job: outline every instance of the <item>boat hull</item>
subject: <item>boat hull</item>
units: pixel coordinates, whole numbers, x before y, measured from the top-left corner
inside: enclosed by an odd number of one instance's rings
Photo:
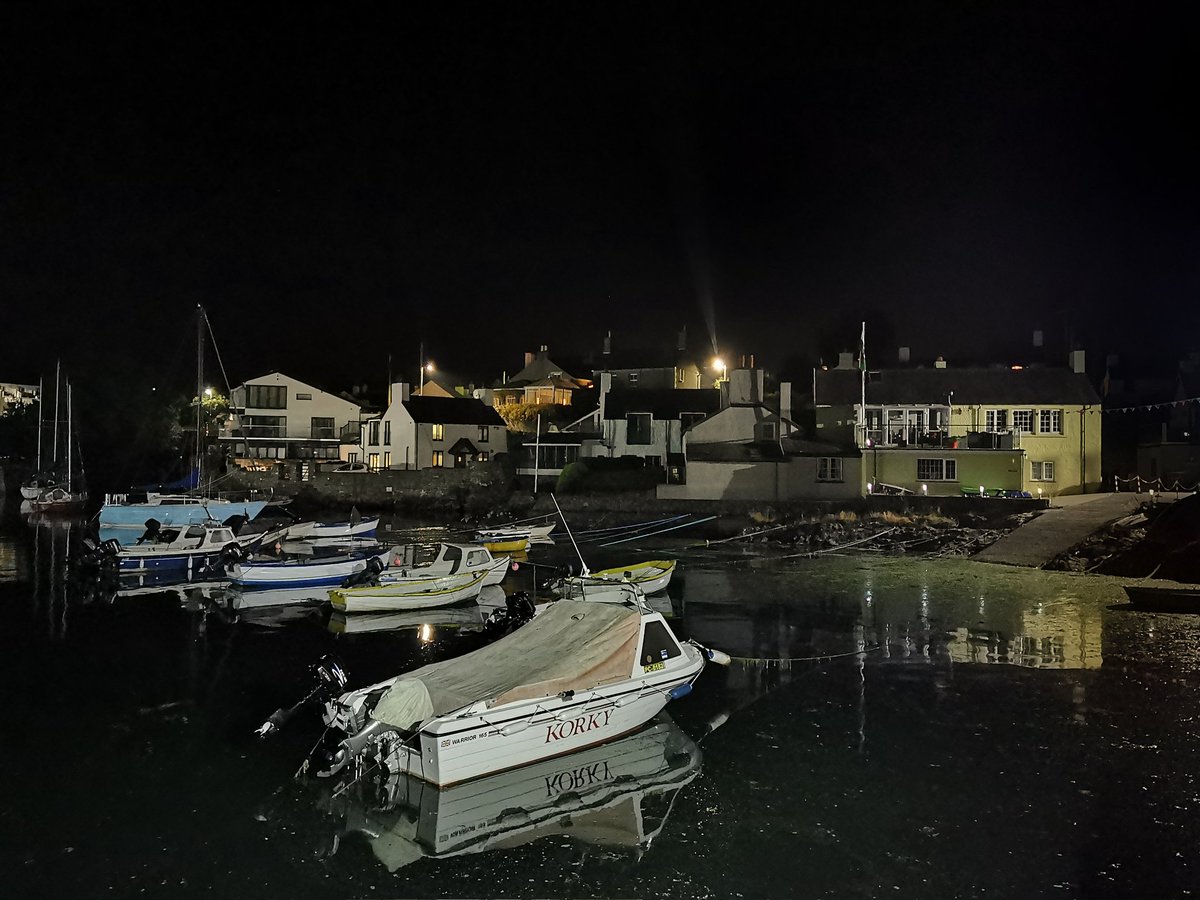
[[[211,501],[204,503],[159,503],[105,504],[101,509],[99,523],[102,528],[144,528],[147,520],[153,518],[164,527],[177,527],[202,523],[212,520],[224,521],[235,515],[244,515],[251,520],[267,506],[267,501],[247,501],[243,502]]]
[[[152,572],[190,574],[203,570],[218,561],[222,553],[221,549],[206,549],[192,552],[180,551],[158,554],[122,554],[118,559],[118,570],[120,574],[148,573]]]
[[[453,605],[475,599],[483,588],[486,572],[479,572],[465,579],[461,576],[442,576],[431,579],[395,580],[382,583],[376,587],[365,587],[330,591],[330,601],[336,611],[348,613],[364,613],[427,609]]]
[[[383,759],[390,772],[407,774],[440,786],[451,785],[571,753],[614,740],[634,732],[665,708],[673,688],[694,682],[704,668],[704,657],[696,648],[684,643],[686,662],[635,681],[625,681],[566,697],[541,698],[493,708],[481,716],[441,717],[423,727],[414,746],[395,743]]]
[[[371,559],[377,559],[386,569],[391,558],[391,551],[387,550],[377,554],[359,556],[349,559],[318,561],[255,562],[238,565],[234,570],[233,583],[244,588],[283,588],[339,585],[348,577],[364,570]]]

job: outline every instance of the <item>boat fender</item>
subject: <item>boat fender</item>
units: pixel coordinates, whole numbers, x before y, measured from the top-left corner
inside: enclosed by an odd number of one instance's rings
[[[722,666],[730,666],[732,661],[729,655],[719,650],[697,645],[708,660]]]
[[[679,699],[691,693],[692,689],[692,685],[686,682],[673,687],[667,692],[670,699],[675,700]]]

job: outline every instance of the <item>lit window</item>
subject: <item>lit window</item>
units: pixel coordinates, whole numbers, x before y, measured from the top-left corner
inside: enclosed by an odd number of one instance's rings
[[[817,480],[827,482],[843,482],[843,462],[842,458],[834,457],[826,457],[818,459]]]
[[[489,461],[490,455],[487,451],[481,451],[478,455],[478,462],[485,463]]]
[[[1058,409],[1044,409],[1039,411],[1039,433],[1046,434],[1062,434],[1062,412]]]
[[[368,456],[368,466],[371,471],[377,471],[379,468],[379,453],[370,453]]]
[[[391,467],[391,451],[385,451],[383,455],[383,467],[386,469]]]
[[[1033,410],[1013,410],[1012,415],[1013,428],[1017,431],[1026,434],[1033,433]]]
[[[440,441],[444,440],[444,425],[440,424],[434,424],[431,426],[432,438],[433,441]]]
[[[917,481],[957,481],[956,459],[923,459],[917,458]]]

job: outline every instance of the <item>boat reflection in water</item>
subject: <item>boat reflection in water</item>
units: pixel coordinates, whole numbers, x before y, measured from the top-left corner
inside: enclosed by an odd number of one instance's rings
[[[335,789],[323,803],[330,814],[342,820],[332,847],[333,853],[347,836],[362,835],[380,863],[393,872],[423,857],[439,858],[516,847],[550,836],[566,836],[602,848],[627,850],[640,856],[664,828],[677,792],[700,775],[701,749],[665,714],[660,714],[640,731],[619,741],[442,789],[405,774],[363,779],[350,790]]]

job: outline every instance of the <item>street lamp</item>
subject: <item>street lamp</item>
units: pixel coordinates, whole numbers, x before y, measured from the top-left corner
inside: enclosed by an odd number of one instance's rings
[[[725,376],[727,369],[726,363],[719,357],[715,357],[712,362],[713,369],[719,372],[718,381],[722,380]]]
[[[434,370],[434,365],[432,361],[424,363],[420,370],[420,387],[419,392],[423,397],[423,389],[426,372],[432,374]]]

